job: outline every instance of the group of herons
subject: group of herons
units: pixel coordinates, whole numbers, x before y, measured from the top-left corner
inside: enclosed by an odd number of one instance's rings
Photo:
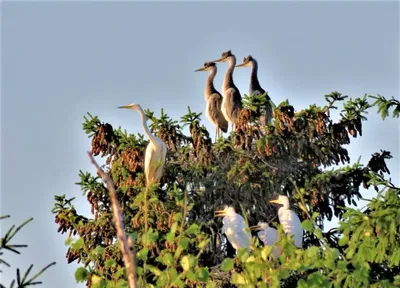
[[[235,85],[233,79],[233,72],[235,67],[252,67],[249,95],[261,95],[265,94],[269,103],[269,97],[261,87],[258,81],[257,74],[257,61],[251,56],[245,57],[242,64],[236,65],[236,56],[229,51],[223,52],[219,59],[204,63],[205,66],[195,71],[209,71],[209,75],[207,79],[205,91],[206,109],[206,116],[209,120],[216,128],[216,137],[221,135],[221,131],[227,132],[229,122],[234,130],[237,119],[242,107],[242,99],[239,90]],[[228,240],[236,250],[240,248],[249,248],[251,241],[251,235],[250,230],[259,230],[258,235],[263,244],[269,246],[273,246],[278,239],[278,233],[276,229],[271,227],[266,223],[260,223],[255,226],[249,227],[243,217],[235,212],[234,208],[226,206],[223,210],[214,212],[216,216],[224,217],[222,231],[226,236]],[[162,140],[151,133],[147,125],[145,113],[139,104],[134,103],[129,105],[118,107],[127,109],[136,110],[140,115],[143,128],[145,133],[150,140],[145,153],[144,169],[146,178],[146,186],[159,182],[162,176],[165,162],[167,149],[166,145]],[[286,233],[293,236],[295,246],[302,248],[303,231],[299,217],[293,211],[289,209],[289,200],[287,196],[280,195],[276,200],[271,200],[270,203],[279,204],[278,215],[279,221]],[[216,62],[230,62],[224,78],[222,88],[223,96],[216,90],[213,83],[214,78],[217,72]],[[268,123],[272,117],[272,109],[270,105],[266,112],[265,118]],[[275,247],[272,254],[277,258],[280,254],[279,247]]]

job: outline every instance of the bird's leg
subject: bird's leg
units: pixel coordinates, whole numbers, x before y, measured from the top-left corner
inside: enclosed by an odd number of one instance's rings
[[[214,142],[218,141],[217,140],[218,134],[218,126],[216,126],[215,134],[215,138]]]

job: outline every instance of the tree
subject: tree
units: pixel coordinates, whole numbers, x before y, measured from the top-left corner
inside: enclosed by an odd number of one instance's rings
[[[33,220],[33,218],[30,218],[15,229],[15,225],[11,226],[7,232],[4,237],[0,238],[0,263],[10,267],[10,264],[3,259],[3,258],[4,250],[13,252],[17,254],[22,254],[18,249],[28,247],[27,245],[21,244],[11,244],[13,237],[27,224]],[[46,270],[50,267],[56,264],[56,262],[52,262],[30,278],[28,278],[29,274],[33,268],[33,264],[30,265],[25,274],[21,276],[20,270],[21,269],[17,268],[16,273],[16,280],[12,280],[9,287],[12,288],[23,288],[41,284],[43,283],[36,279]],[[0,216],[0,220],[8,219],[10,215]],[[6,288],[6,286],[0,283],[0,288]],[[1,269],[0,273],[2,273]]]
[[[143,171],[143,155],[147,142],[141,134],[132,135],[101,122],[97,116],[87,115],[82,127],[92,139],[92,155],[106,158],[104,168],[115,184],[119,204],[124,216],[123,225],[133,244],[137,261],[138,285],[142,287],[390,287],[400,284],[400,211],[399,189],[384,177],[389,173],[384,160],[391,158],[390,151],[376,152],[366,166],[357,162],[351,164],[345,145],[350,144],[350,139],[362,136],[362,124],[368,119],[364,116],[373,105],[378,105],[383,117],[396,100],[387,100],[380,96],[372,106],[368,101],[371,96],[352,99],[337,92],[325,96],[328,105],[322,107],[312,105],[297,113],[287,100],[274,107],[274,121],[266,126],[260,125],[260,108],[264,105],[262,96],[245,97],[236,132],[213,143],[206,128],[201,124],[200,113],[189,111],[179,121],[173,120],[162,110],[158,119],[153,112],[146,110],[151,130],[166,143],[168,150],[164,174],[160,184],[146,189]],[[84,263],[75,274],[77,282],[86,282],[88,287],[129,287],[112,217],[110,195],[99,177],[80,170],[80,186],[92,209],[93,220],[79,214],[65,195],[55,197],[54,213],[59,233],[69,232],[67,258],[69,263],[75,261]],[[214,218],[214,211],[230,204],[253,226],[262,220],[278,228],[283,254],[277,259],[270,257],[272,248],[261,245],[254,236],[250,254],[245,248],[236,252],[221,233],[222,220]],[[297,249],[275,219],[277,210],[268,203],[277,193],[289,195],[292,209],[299,215],[305,232],[303,249]],[[348,208],[350,204],[357,205],[356,201],[362,198],[360,191],[361,184],[365,188],[374,187],[377,193],[364,210]],[[341,117],[336,124],[330,117],[330,112],[338,102],[343,102]],[[332,219],[334,214],[340,221],[338,227],[323,233],[324,222]],[[185,125],[189,128],[189,136],[182,131]],[[342,168],[332,167],[341,163],[348,165]]]

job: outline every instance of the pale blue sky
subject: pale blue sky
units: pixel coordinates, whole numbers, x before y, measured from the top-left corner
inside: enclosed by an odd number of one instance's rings
[[[1,214],[12,214],[12,219],[2,222],[2,233],[13,223],[17,224],[32,216],[36,219],[15,238],[16,242],[30,244],[20,257],[7,253],[6,257],[13,268],[3,268],[0,282],[8,285],[17,265],[24,270],[32,263],[36,265],[35,271],[54,260],[58,263],[43,275],[44,287],[72,288],[85,286],[76,284],[73,275],[77,265],[66,265],[64,239],[58,232],[51,210],[54,194],[65,194],[82,199],[75,203],[79,211],[89,213],[88,205],[77,185],[79,169],[94,171],[85,154],[90,148],[90,141],[80,127],[87,110],[115,127],[121,125],[130,132],[142,132],[137,112],[116,110],[117,106],[135,102],[158,113],[162,107],[176,119],[185,113],[188,105],[195,111],[204,112],[203,90],[206,74],[192,72],[208,60],[216,59],[224,51],[230,49],[240,60],[249,54],[258,59],[260,82],[276,104],[288,98],[298,111],[310,103],[325,104],[322,96],[336,90],[352,97],[362,97],[365,93],[399,97],[399,6],[398,2],[376,3],[259,2],[249,3],[154,3],[106,3],[7,3],[2,4],[1,153]],[[392,151],[394,158],[388,164],[395,182],[399,185],[399,121],[391,119],[383,122],[378,115],[371,114],[369,123],[364,126],[364,137],[353,140],[350,150],[353,162],[361,154],[364,165],[373,152],[383,149]],[[242,93],[247,93],[250,72],[247,68],[235,71],[234,79]],[[220,64],[215,87],[220,88],[226,65]],[[374,191],[368,191],[365,196],[372,197]]]

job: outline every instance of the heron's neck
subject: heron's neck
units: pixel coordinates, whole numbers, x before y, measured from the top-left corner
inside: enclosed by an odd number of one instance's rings
[[[235,68],[236,62],[236,58],[235,56],[231,56],[229,59],[229,65],[227,70],[225,76],[223,84],[223,91],[224,91],[234,86],[233,77],[233,72]]]
[[[252,67],[249,91],[251,93],[249,94],[254,94],[255,91],[259,91],[261,94],[262,90],[262,89],[259,83],[258,78],[258,64],[256,60],[254,58],[252,61]]]
[[[218,92],[217,91],[214,86],[213,82],[217,72],[217,69],[215,68],[211,70],[206,82],[205,95],[205,100],[207,101],[209,96],[216,92]]]
[[[152,134],[147,125],[146,118],[145,114],[142,108],[139,106],[137,110],[140,115],[143,129],[144,129],[144,132],[152,143],[154,143],[156,139],[154,135]]]

